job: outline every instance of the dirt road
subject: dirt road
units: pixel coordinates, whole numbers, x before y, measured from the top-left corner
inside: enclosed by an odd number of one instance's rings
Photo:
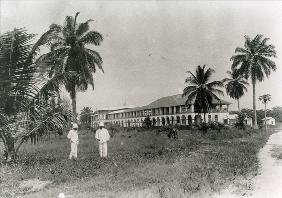
[[[279,132],[272,135],[269,139],[267,143],[264,147],[259,154],[259,158],[261,165],[261,170],[258,176],[254,178],[254,192],[248,197],[259,198],[282,198],[282,159],[280,158],[282,155],[282,130],[279,130]]]
[[[252,190],[248,190],[247,192],[243,193],[234,193],[234,189],[229,189],[225,190],[218,195],[215,196],[215,198],[237,198],[241,197],[252,198],[282,198],[282,129],[277,133],[271,135],[268,141],[264,147],[260,151],[258,156],[261,167],[257,176],[253,178],[252,185]]]

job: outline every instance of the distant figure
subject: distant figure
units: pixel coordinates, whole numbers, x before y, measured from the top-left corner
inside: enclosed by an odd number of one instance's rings
[[[179,129],[178,131],[178,126],[174,126],[169,130],[168,137],[171,139],[172,138],[176,140],[177,138],[178,140],[178,135]]]
[[[102,158],[106,158],[107,156],[107,141],[109,141],[110,137],[108,130],[104,128],[104,123],[102,122],[99,123],[99,128],[96,132],[95,137],[96,139],[99,143],[99,149],[100,157]]]
[[[70,141],[71,145],[71,151],[69,157],[69,159],[73,159],[71,158],[77,159],[77,148],[79,143],[78,134],[78,125],[75,123],[73,123],[72,130],[70,130],[67,136],[67,137]]]

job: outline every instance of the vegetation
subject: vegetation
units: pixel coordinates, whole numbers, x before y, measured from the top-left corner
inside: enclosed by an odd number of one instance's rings
[[[206,113],[207,113],[214,107],[213,102],[213,100],[220,100],[218,96],[216,95],[223,95],[223,91],[219,89],[219,88],[223,87],[223,83],[220,81],[214,81],[210,82],[210,79],[212,75],[215,71],[209,67],[207,70],[205,65],[201,66],[198,66],[194,74],[190,71],[188,71],[189,77],[185,80],[187,81],[184,82],[189,84],[183,91],[183,97],[187,97],[186,105],[193,103],[194,103],[194,111],[197,113],[203,113],[204,115],[204,121],[206,124]]]
[[[252,83],[253,91],[253,127],[257,129],[257,123],[256,100],[256,85],[258,80],[260,82],[264,80],[265,76],[268,78],[272,71],[276,70],[276,63],[269,58],[276,57],[275,47],[271,44],[267,44],[268,38],[263,38],[263,35],[257,35],[255,38],[251,39],[247,36],[245,36],[245,40],[244,47],[237,47],[235,50],[236,55],[232,56],[231,59],[233,61],[232,66],[232,70],[238,69],[238,74],[243,75],[246,79],[250,78]]]
[[[275,118],[277,121],[282,122],[282,107],[276,106],[278,107],[274,107],[268,111],[268,115]]]
[[[255,99],[255,88],[257,81],[261,81],[277,68],[275,63],[268,58],[276,57],[276,52],[273,45],[267,45],[268,38],[263,39],[263,35],[258,35],[253,39],[246,37],[244,48],[236,48],[232,66],[231,78],[226,78],[222,81],[210,81],[214,70],[203,65],[197,67],[195,73],[188,71],[189,76],[184,83],[188,84],[183,91],[183,97],[187,97],[186,105],[194,104],[195,113],[204,113],[204,123],[198,127],[205,132],[205,136],[196,130],[179,130],[170,126],[158,130],[152,126],[152,119],[148,116],[144,119],[143,128],[136,129],[132,128],[125,129],[114,125],[108,125],[112,139],[109,144],[110,158],[101,160],[97,150],[98,146],[93,133],[80,130],[79,160],[70,162],[67,158],[68,154],[69,144],[62,132],[69,125],[71,120],[77,120],[76,101],[77,91],[86,91],[90,84],[94,90],[94,77],[97,67],[103,72],[102,59],[99,53],[87,47],[90,45],[99,46],[104,39],[99,32],[89,31],[91,19],[81,23],[77,23],[78,12],[74,17],[66,16],[64,26],[52,24],[47,32],[43,34],[35,44],[31,43],[35,35],[29,33],[24,29],[16,29],[0,36],[0,139],[4,146],[3,154],[10,163],[1,162],[0,177],[0,197],[14,197],[20,195],[31,197],[56,197],[58,193],[63,191],[76,197],[83,192],[89,197],[106,197],[113,196],[119,193],[121,197],[145,197],[142,193],[138,195],[128,194],[130,190],[137,192],[141,189],[147,189],[149,194],[161,197],[169,197],[198,195],[203,198],[208,193],[217,192],[228,185],[239,177],[244,178],[257,171],[257,153],[267,140],[270,134],[255,130],[245,130],[231,129],[217,122],[206,123],[206,114],[214,108],[213,101],[220,100],[218,96],[223,94],[222,87],[225,82],[227,92],[232,98],[237,99],[239,108],[239,98],[243,96],[247,83],[243,78],[251,78],[253,89],[253,110],[243,109],[239,116],[236,125],[238,129],[245,129],[244,116],[254,112],[253,117],[256,125],[257,119]],[[42,180],[49,180],[53,183],[47,190],[33,194],[29,194],[33,189],[21,188],[21,182],[32,178],[38,178]],[[81,113],[80,120],[83,125],[89,126],[92,109],[86,106]],[[64,85],[72,100],[72,113],[67,101],[60,99],[60,85]],[[271,113],[282,120],[282,111],[281,107],[275,107]],[[33,138],[42,136],[37,145],[26,143],[29,138]],[[46,135],[52,133],[56,134],[60,132],[61,136],[46,141]],[[39,51],[41,46],[47,46],[50,51],[40,56]],[[270,96],[264,95],[259,98],[264,102],[266,115],[266,103],[270,100]],[[168,134],[163,135],[162,130]]]
[[[243,131],[246,127],[245,121],[246,115],[245,113],[241,112],[239,112],[238,115],[237,122],[235,123],[235,127],[239,129],[243,129]]]
[[[82,126],[82,127],[90,129],[91,125],[91,114],[93,113],[93,109],[92,111],[91,107],[85,107],[81,110],[80,117],[80,122]]]
[[[43,34],[39,41],[46,40],[49,42],[39,42],[38,46],[43,44],[50,46],[50,52],[39,57],[38,62],[48,68],[49,77],[54,79],[58,75],[68,72],[74,72],[78,75],[70,77],[69,81],[65,82],[65,88],[70,94],[72,101],[72,110],[74,115],[77,115],[76,110],[76,95],[77,91],[83,91],[87,90],[90,84],[94,90],[94,84],[93,75],[96,71],[96,67],[103,71],[102,65],[103,61],[99,53],[85,46],[93,45],[96,46],[100,45],[103,40],[103,36],[97,31],[89,31],[90,28],[89,23],[94,20],[90,19],[83,23],[77,23],[77,18],[80,12],[77,12],[75,17],[69,16],[65,17],[65,22],[63,26],[56,24],[52,24],[47,32]]]
[[[60,130],[67,125],[67,121],[71,116],[67,109],[65,109],[60,105],[52,105],[49,97],[56,95],[55,88],[65,81],[68,75],[60,76],[60,80],[46,82],[40,87],[35,86],[37,82],[44,82],[44,80],[36,76],[36,68],[33,62],[33,54],[31,40],[34,38],[34,34],[30,34],[24,29],[14,29],[16,30],[1,35],[0,50],[0,77],[1,81],[0,108],[0,138],[4,145],[6,158],[8,161],[16,159],[19,149],[26,140],[34,135],[43,134],[49,131],[53,131]]]
[[[258,171],[258,163],[257,154],[259,150],[266,142],[270,134],[262,131],[250,130],[245,131],[233,129],[219,132],[212,130],[203,135],[196,130],[185,130],[179,131],[179,140],[169,139],[166,134],[157,134],[147,130],[142,132],[132,131],[120,131],[109,141],[109,160],[99,160],[98,145],[94,137],[94,133],[80,131],[79,160],[72,163],[68,160],[69,145],[65,137],[58,137],[50,142],[43,141],[38,145],[25,144],[20,152],[22,157],[14,167],[2,167],[0,174],[2,179],[4,172],[10,172],[9,177],[5,177],[5,182],[0,183],[0,196],[8,197],[20,195],[24,197],[57,197],[60,191],[71,197],[80,197],[83,193],[83,197],[161,197],[175,197],[179,196],[186,197],[209,197],[210,194],[215,193],[233,183],[243,186],[250,186],[249,178]],[[20,184],[31,178],[38,178],[45,181],[53,181],[50,186],[37,193],[28,193],[32,188],[24,189],[20,188]]]
[[[225,78],[223,79],[223,83],[226,83],[225,87],[226,89],[226,93],[232,98],[237,100],[238,102],[238,110],[240,111],[239,99],[245,94],[243,93],[248,91],[247,90],[246,85],[250,85],[249,84],[246,80],[244,80],[242,75],[237,75],[237,73],[235,69],[233,72],[229,71],[225,72],[230,76],[229,78]]]
[[[147,127],[151,127],[152,125],[152,121],[149,115],[147,116],[146,117],[143,122],[144,122],[144,126]]]
[[[265,121],[264,125],[265,123],[265,129],[267,130],[266,113],[266,105],[270,100],[271,102],[271,95],[269,94],[265,94],[261,96],[259,96],[259,100],[262,101],[262,102],[265,106],[264,112],[265,116],[264,119],[265,117],[264,123]]]
[[[282,122],[282,107],[274,107],[271,109],[267,109],[267,115],[276,119],[277,122]],[[237,114],[241,112],[247,115],[248,117],[253,118],[253,109],[243,108],[240,112],[238,111],[232,111],[229,113],[233,114]],[[265,110],[263,109],[259,110],[257,110],[257,115],[258,123],[259,125],[263,125],[262,119],[265,117]]]

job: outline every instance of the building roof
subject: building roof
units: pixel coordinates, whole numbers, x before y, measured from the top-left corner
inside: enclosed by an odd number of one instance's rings
[[[266,120],[275,119],[272,117],[266,117]],[[261,120],[265,120],[265,118],[264,118]]]
[[[151,108],[156,108],[163,107],[176,106],[185,105],[187,98],[188,97],[182,97],[182,94],[178,94],[171,96],[163,97],[151,103],[146,107]],[[212,103],[215,104],[232,104],[228,102],[223,100],[222,99],[218,100],[214,98],[213,99]],[[192,104],[194,104],[194,102],[189,103]]]
[[[139,111],[147,109],[150,109],[163,107],[178,106],[185,105],[187,99],[186,97],[182,97],[182,94],[179,94],[175,95],[163,97],[154,101],[148,105],[140,107],[130,108],[122,110],[122,112],[126,112]],[[221,99],[219,100],[213,99],[213,104],[232,104],[228,102]],[[121,113],[121,111],[114,111],[109,114],[120,113]],[[193,104],[192,102],[191,104]]]
[[[113,112],[120,111],[128,109],[131,109],[135,107],[132,105],[126,105],[128,106],[116,107],[108,107],[99,109],[94,112],[94,114],[99,112],[100,114],[101,112],[106,113],[111,112],[111,113]]]

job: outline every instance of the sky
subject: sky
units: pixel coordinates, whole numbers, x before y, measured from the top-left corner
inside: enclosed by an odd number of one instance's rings
[[[79,12],[78,22],[83,22],[89,19],[95,20],[91,23],[91,29],[98,31],[103,34],[104,40],[101,45],[93,48],[100,53],[103,59],[103,66],[105,73],[99,71],[94,75],[95,81],[95,90],[90,89],[83,93],[78,93],[77,104],[79,110],[87,106],[94,108],[113,107],[119,107],[125,104],[137,106],[146,105],[161,97],[182,93],[185,86],[184,80],[188,77],[187,71],[194,71],[198,65],[206,65],[213,68],[216,72],[211,80],[220,80],[227,77],[226,72],[231,66],[230,58],[234,53],[235,48],[244,45],[244,34],[252,38],[258,34],[262,34],[270,39],[269,44],[275,45],[278,57],[274,59],[278,69],[266,80],[257,84],[257,97],[263,94],[271,94],[272,98],[269,107],[282,106],[282,70],[281,66],[282,60],[282,2],[268,1],[180,1],[136,1],[125,1],[39,0],[0,0],[0,34],[16,28],[26,27],[29,32],[40,35],[47,30],[52,23],[63,24],[65,16],[74,15]],[[248,91],[240,101],[241,107],[252,108],[252,89],[250,85]],[[224,99],[232,102],[231,109],[237,109],[237,103],[225,94]],[[258,109],[263,108],[261,102],[257,101]]]

